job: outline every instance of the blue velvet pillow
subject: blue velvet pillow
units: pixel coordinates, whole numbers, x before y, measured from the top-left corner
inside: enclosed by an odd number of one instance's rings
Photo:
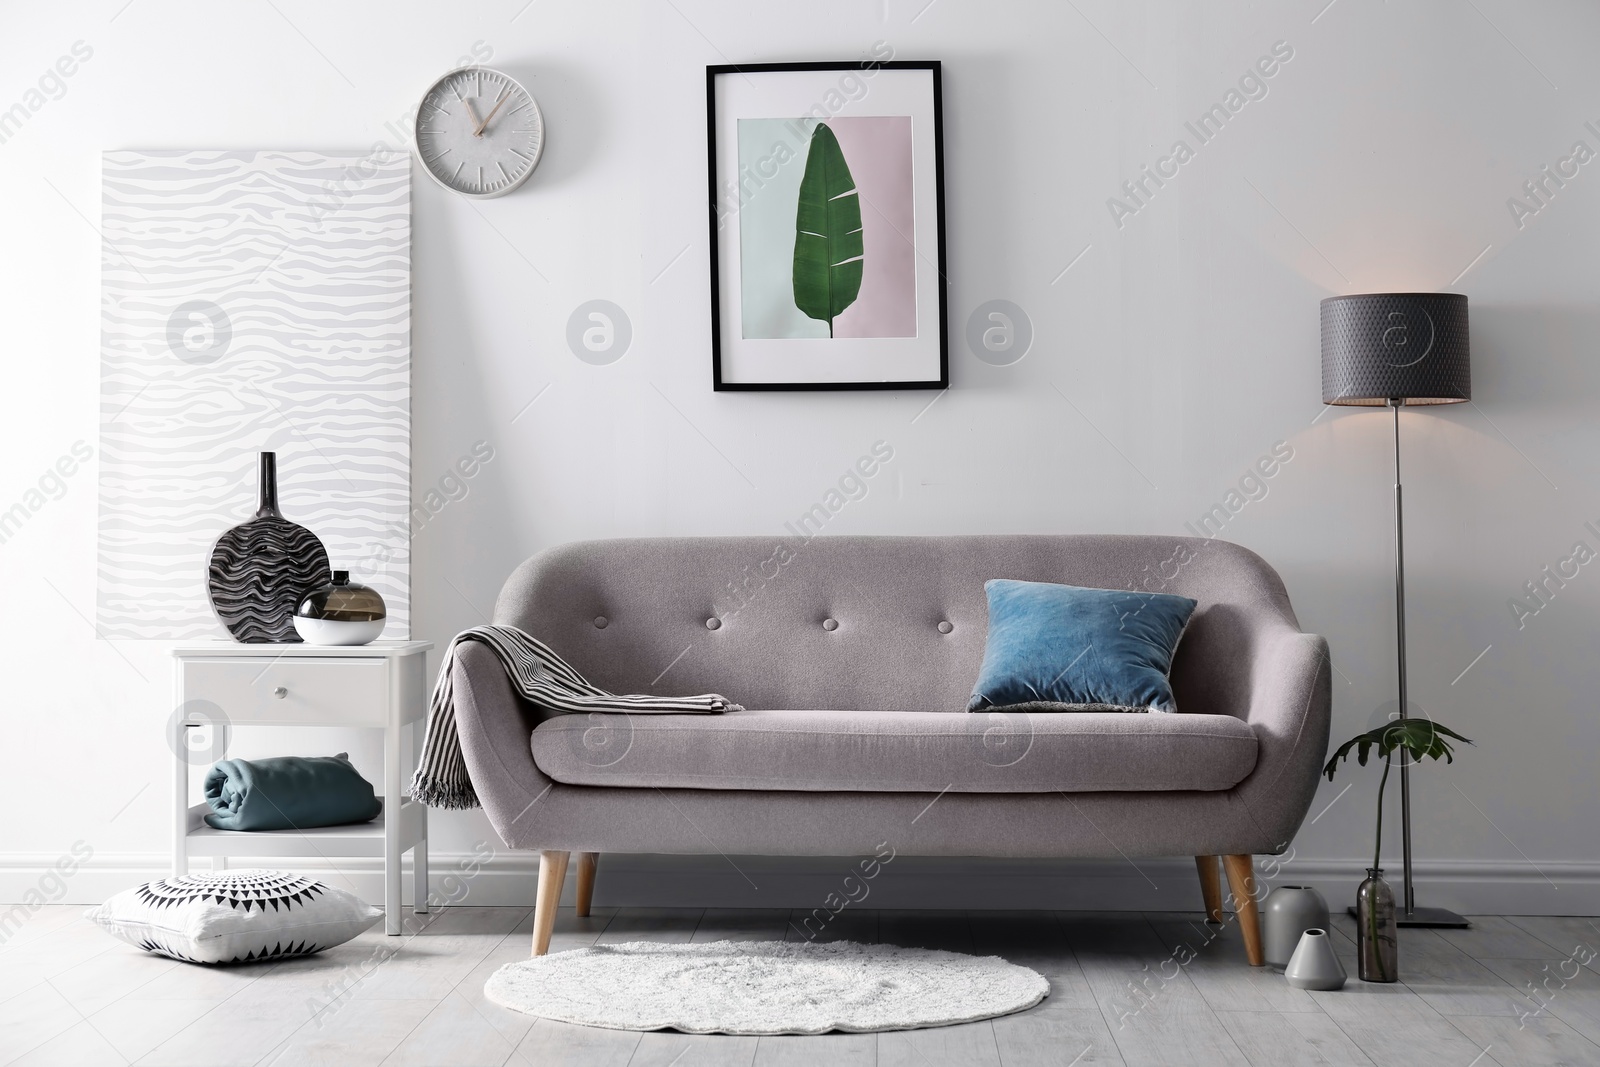
[[[967,710],[1176,712],[1176,706],[1168,678],[1174,651],[1197,604],[1194,599],[1168,594],[1098,589],[1011,580],[986,581],[989,621],[983,665]]]

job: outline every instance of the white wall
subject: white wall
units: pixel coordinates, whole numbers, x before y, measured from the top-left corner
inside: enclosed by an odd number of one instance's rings
[[[1595,630],[1600,572],[1588,566],[1520,630],[1507,601],[1600,523],[1594,288],[1600,165],[1587,166],[1519,229],[1506,200],[1580,139],[1600,150],[1592,55],[1600,13],[1585,5],[1351,0],[1219,5],[896,0],[768,5],[703,0],[454,4],[185,3],[112,0],[92,6],[10,3],[0,7],[0,110],[81,40],[94,54],[0,149],[0,308],[8,328],[0,403],[0,510],[18,501],[76,440],[97,445],[99,152],[105,148],[234,147],[365,148],[394,135],[426,84],[481,42],[538,96],[551,131],[545,161],[522,191],[475,207],[415,176],[414,492],[418,497],[481,438],[497,458],[414,539],[415,632],[437,642],[482,618],[509,569],[541,546],[596,535],[777,533],[876,438],[895,444],[893,472],[829,532],[1106,531],[1181,533],[1280,439],[1295,456],[1225,530],[1281,569],[1305,628],[1329,635],[1335,659],[1335,738],[1361,731],[1393,695],[1389,425],[1383,412],[1323,411],[1318,401],[1317,300],[1340,292],[1453,289],[1471,296],[1476,404],[1406,415],[1413,700],[1479,742],[1449,767],[1416,775],[1416,837],[1431,902],[1514,911],[1600,912]],[[882,39],[902,58],[943,59],[953,389],[927,411],[929,392],[715,396],[709,389],[703,67],[733,60],[854,59]],[[161,869],[166,830],[167,649],[94,639],[95,505],[93,461],[0,548],[0,643],[6,662],[0,778],[0,899],[18,901],[78,839],[95,850],[67,892],[86,901]],[[1170,144],[1279,40],[1294,50],[1268,87],[1119,229],[1106,200]],[[1294,844],[1301,875],[1347,894],[1370,841],[1372,771],[1342,773]],[[601,895],[736,900],[744,885],[721,862],[638,860]],[[969,314],[995,297],[1024,307],[1037,334],[1030,354],[1009,368],[980,364],[962,339]],[[601,368],[577,361],[563,341],[568,314],[595,297],[626,308],[635,336],[625,359]],[[447,870],[493,831],[478,813],[434,815],[436,861]],[[526,865],[503,857],[475,899],[531,900]],[[773,893],[802,899],[833,867],[771,865]],[[903,880],[903,899],[993,900],[932,876]],[[334,740],[243,738],[240,753],[334,747]],[[1125,902],[1119,870],[1078,887],[1102,907]],[[1157,865],[1164,900],[1195,895],[1183,866]],[[1073,868],[1011,866],[1006,877],[1065,885]],[[370,889],[370,866],[341,866]]]

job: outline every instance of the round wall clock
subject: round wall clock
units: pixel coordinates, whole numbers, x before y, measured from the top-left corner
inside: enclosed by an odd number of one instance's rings
[[[481,67],[465,67],[447,73],[428,89],[419,106],[414,127],[414,149],[426,172],[442,186],[467,197],[484,199],[502,196],[526,181],[540,159],[545,139],[543,117],[535,100],[519,82],[504,73]]]

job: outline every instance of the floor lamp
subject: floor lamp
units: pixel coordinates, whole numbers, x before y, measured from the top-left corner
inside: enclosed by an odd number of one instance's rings
[[[1321,301],[1321,358],[1323,403],[1331,405],[1389,406],[1393,409],[1395,578],[1399,718],[1408,718],[1402,490],[1401,486],[1399,416],[1401,407],[1465,402],[1471,399],[1467,297],[1455,294],[1401,293],[1349,295]],[[1398,924],[1403,927],[1469,927],[1464,917],[1443,908],[1416,907],[1413,880],[1409,762],[1402,757],[1401,795],[1404,889]]]

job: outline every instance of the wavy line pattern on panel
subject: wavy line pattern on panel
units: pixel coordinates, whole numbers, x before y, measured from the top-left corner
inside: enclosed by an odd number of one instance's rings
[[[322,540],[332,564],[381,592],[389,612],[385,638],[409,637],[410,379],[410,176],[407,156],[306,152],[114,151],[103,154],[101,448],[97,620],[102,637],[165,640],[227,635],[207,603],[209,549],[222,532],[249,519],[256,510],[256,453],[278,452],[279,508]]]

